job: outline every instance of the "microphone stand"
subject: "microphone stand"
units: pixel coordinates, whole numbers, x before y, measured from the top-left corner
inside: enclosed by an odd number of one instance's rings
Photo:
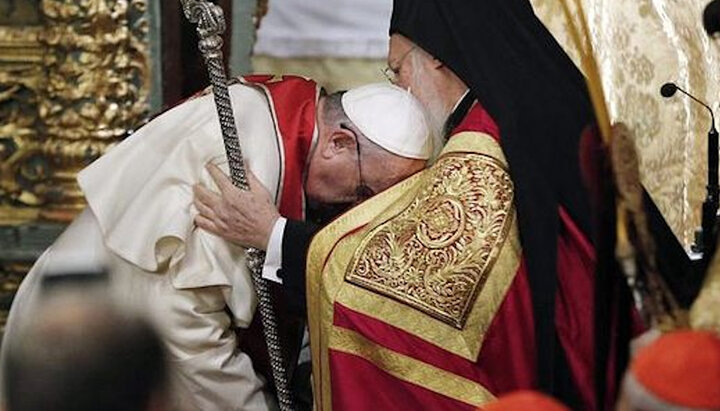
[[[685,95],[694,101],[706,108],[710,114],[712,123],[708,135],[708,161],[707,194],[702,209],[702,218],[701,225],[702,235],[698,249],[702,254],[702,265],[706,268],[709,264],[714,254],[717,243],[717,213],[719,205],[719,200],[720,188],[718,180],[719,140],[717,131],[715,125],[715,120],[713,111],[708,105],[674,83],[670,82],[663,85],[660,91],[661,95],[666,98],[670,98],[678,91]]]
[[[708,134],[708,165],[707,194],[702,209],[702,233],[703,263],[707,267],[714,254],[717,243],[717,213],[719,205],[719,200],[720,188],[718,180],[719,138],[719,134],[715,127],[714,116],[712,118],[713,123]]]

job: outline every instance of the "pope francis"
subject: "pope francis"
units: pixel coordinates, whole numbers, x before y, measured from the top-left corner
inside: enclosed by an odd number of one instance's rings
[[[195,227],[193,220],[198,213],[193,203],[193,185],[215,186],[205,166],[212,164],[228,169],[212,95],[208,93],[193,98],[156,118],[80,173],[78,179],[89,205],[37,262],[21,286],[10,312],[5,338],[12,339],[25,318],[32,316],[34,307],[41,299],[41,279],[56,272],[83,270],[76,265],[104,266],[111,274],[110,291],[119,304],[146,312],[164,335],[173,368],[178,407],[199,410],[260,410],[274,408],[274,400],[263,391],[264,382],[254,373],[251,359],[238,349],[238,338],[231,327],[248,328],[255,310],[256,300],[243,249]],[[353,99],[324,94],[315,82],[300,77],[249,76],[240,79],[230,87],[245,164],[272,194],[281,214],[301,221],[305,215],[306,198],[324,203],[358,201],[357,188],[365,184],[376,193],[423,168],[433,149],[421,105],[408,93],[392,85],[370,85],[347,92]]]

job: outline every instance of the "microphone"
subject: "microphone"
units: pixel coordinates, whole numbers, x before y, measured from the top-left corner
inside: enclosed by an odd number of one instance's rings
[[[668,98],[672,97],[678,91],[679,91],[687,96],[707,109],[711,117],[712,123],[711,130],[715,130],[715,120],[713,110],[705,103],[692,95],[672,82],[669,82],[662,85],[660,92],[663,97]],[[717,4],[720,6],[720,3]]]
[[[714,36],[720,33],[720,0],[713,0],[705,7],[703,15],[703,26],[705,30],[709,36]]]
[[[666,98],[672,97],[676,92],[677,90],[677,86],[673,83],[664,83],[660,90],[661,95]]]
[[[717,243],[716,233],[717,213],[719,205],[720,186],[718,182],[719,138],[718,133],[715,127],[715,120],[713,110],[705,103],[692,95],[672,82],[669,82],[662,85],[660,92],[663,97],[670,98],[678,91],[684,94],[707,109],[710,114],[712,123],[708,135],[708,164],[707,193],[702,210],[702,243],[701,247],[703,255],[703,262],[707,265],[712,257]],[[716,3],[720,6],[719,0],[715,0],[710,4]]]

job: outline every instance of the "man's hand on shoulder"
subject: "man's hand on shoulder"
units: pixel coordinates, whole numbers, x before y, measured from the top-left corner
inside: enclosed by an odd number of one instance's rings
[[[227,175],[215,165],[209,164],[206,168],[220,190],[220,194],[215,193],[201,185],[194,185],[194,203],[199,212],[194,221],[197,226],[236,244],[246,247],[251,247],[264,250],[267,246],[274,224],[280,216],[270,194],[266,189],[248,169],[247,174],[250,191],[244,191],[234,186]]]

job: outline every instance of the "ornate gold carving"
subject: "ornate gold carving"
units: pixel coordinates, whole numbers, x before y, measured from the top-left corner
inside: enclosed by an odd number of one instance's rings
[[[501,249],[512,221],[513,198],[514,190],[509,174],[500,162],[490,157],[478,154],[451,154],[440,158],[433,168],[427,185],[406,209],[396,217],[372,230],[363,240],[357,250],[346,274],[348,282],[387,296],[417,309],[458,329],[462,329],[478,294],[483,287]]]
[[[33,66],[42,61],[42,50],[39,46],[38,37],[43,30],[42,26],[8,27],[4,27],[0,26],[0,49],[3,53],[0,53],[0,61],[4,66],[11,65],[23,67]]]
[[[41,2],[38,13],[43,15],[43,26],[14,26],[0,27],[0,117],[4,120],[0,128],[0,202],[4,206],[3,219],[14,221],[39,212],[44,218],[69,221],[84,205],[82,195],[75,182],[76,173],[119,141],[146,118],[148,106],[149,80],[148,23],[145,17],[147,0],[46,0]]]
[[[145,17],[147,0],[88,0],[80,2],[65,0],[44,0],[41,7],[48,25],[40,40],[47,50],[44,61],[47,79],[39,104],[39,114],[47,137],[42,146],[43,154],[51,159],[55,170],[44,194],[49,203],[42,215],[51,219],[66,220],[72,218],[84,205],[83,197],[75,182],[76,173],[127,135],[129,131],[141,124],[147,114],[150,73],[147,38],[149,25]]]
[[[20,27],[0,27],[0,118],[4,119],[0,127],[0,199],[6,206],[2,216],[4,220],[16,220],[21,215],[28,215],[6,205],[29,206],[37,206],[42,202],[35,193],[36,186],[46,180],[49,174],[49,163],[41,154],[41,147],[37,137],[38,117],[37,110],[38,92],[43,84],[43,75],[42,64],[43,49],[38,40],[44,28],[39,26]],[[29,215],[36,216],[36,212]]]

